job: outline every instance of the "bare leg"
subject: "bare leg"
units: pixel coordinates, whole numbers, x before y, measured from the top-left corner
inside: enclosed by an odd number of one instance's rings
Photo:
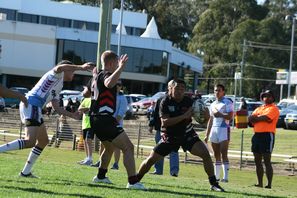
[[[113,145],[123,151],[123,162],[127,172],[128,176],[128,177],[135,176],[136,174],[135,162],[134,155],[134,146],[130,140],[125,132],[123,132],[115,138],[112,142]]]
[[[156,162],[164,158],[164,156],[160,155],[159,154],[154,152],[153,150],[150,154],[150,156],[142,162],[139,168],[138,173],[139,180],[143,179],[142,178],[150,169]]]
[[[120,149],[116,148],[114,150],[114,159],[115,163],[119,164],[117,163],[119,163],[120,155]]]
[[[264,188],[271,188],[272,184],[273,172],[273,168],[271,164],[271,154],[267,153],[265,153],[264,155],[263,153],[265,167],[266,169],[266,175],[268,182],[267,186]]]
[[[214,156],[216,161],[215,162],[215,175],[217,180],[221,179],[220,178],[220,174],[222,166],[221,153],[220,148],[220,144],[218,143],[211,143],[213,151],[214,151]]]
[[[258,182],[259,183],[255,185],[258,187],[263,187],[263,178],[264,172],[262,162],[262,154],[256,153],[254,153],[254,159],[256,166],[256,171]]]
[[[191,152],[191,154],[201,157],[203,161],[204,169],[208,176],[209,177],[214,176],[214,169],[211,157],[209,153],[209,152],[206,147],[203,143],[204,142],[198,141],[193,146],[190,152]]]

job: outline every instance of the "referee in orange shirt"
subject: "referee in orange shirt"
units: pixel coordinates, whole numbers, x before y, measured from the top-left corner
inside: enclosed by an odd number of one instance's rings
[[[266,170],[266,175],[268,182],[266,188],[270,189],[271,187],[273,175],[273,169],[271,163],[271,155],[274,145],[276,126],[278,120],[279,114],[279,110],[274,103],[275,99],[273,94],[271,90],[267,90],[261,93],[260,97],[264,104],[256,109],[249,117],[249,121],[254,125],[254,134],[252,138],[252,151],[254,155],[254,159],[256,166],[256,170],[258,182],[259,183],[254,186],[259,187],[263,187],[263,180],[264,170],[262,164],[262,159],[263,157]]]

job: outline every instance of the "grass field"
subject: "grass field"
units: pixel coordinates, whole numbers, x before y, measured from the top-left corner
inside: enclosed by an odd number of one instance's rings
[[[230,183],[221,185],[226,189],[226,193],[213,192],[209,190],[209,186],[206,174],[204,173],[202,165],[185,164],[181,163],[180,168],[180,173],[178,178],[169,176],[168,172],[168,162],[165,162],[165,175],[161,176],[150,175],[146,175],[142,181],[148,189],[148,191],[143,191],[129,190],[125,189],[127,182],[126,173],[122,164],[120,164],[120,171],[110,170],[108,176],[114,184],[95,184],[90,181],[97,172],[97,168],[82,166],[75,163],[84,158],[84,153],[82,152],[51,148],[46,148],[34,168],[34,173],[40,177],[39,179],[18,178],[18,174],[21,170],[27,157],[29,150],[15,151],[0,154],[0,197],[84,197],[89,197],[93,198],[98,197],[163,197],[237,197],[269,197],[273,198],[280,197],[297,197],[297,176],[288,176],[274,175],[273,186],[271,190],[253,187],[255,183],[256,179],[255,171],[231,169],[230,174]],[[137,159],[137,167],[139,167],[139,163],[144,159]]]

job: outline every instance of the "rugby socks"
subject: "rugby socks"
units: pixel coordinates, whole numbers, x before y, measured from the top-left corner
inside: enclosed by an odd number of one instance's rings
[[[215,185],[218,184],[217,180],[215,175],[210,177],[209,178],[209,182],[211,185]]]
[[[220,161],[216,161],[215,164],[215,175],[217,180],[221,179],[220,178],[220,174],[222,165],[222,162]]]
[[[229,161],[225,161],[224,163],[223,161],[223,175],[224,173],[223,178],[224,180],[228,181],[229,167]]]
[[[107,169],[99,168],[99,170],[97,176],[98,179],[102,179],[106,178]]]
[[[144,175],[142,175],[138,173],[136,176],[138,181],[136,182],[138,182],[142,179]]]
[[[22,173],[25,175],[27,175],[31,173],[31,170],[34,164],[42,152],[44,150],[36,146],[34,147],[33,147],[31,152],[30,153],[26,163],[23,169]]]
[[[128,177],[128,180],[129,184],[133,185],[134,184],[138,182],[138,178],[137,175],[132,176]]]
[[[3,152],[14,150],[19,150],[24,149],[25,143],[25,141],[21,139],[17,139],[19,140],[15,140],[6,144],[0,146],[0,153]]]

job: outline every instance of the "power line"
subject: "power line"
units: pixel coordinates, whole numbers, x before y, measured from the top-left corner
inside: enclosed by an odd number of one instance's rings
[[[234,78],[232,77],[214,77],[216,78],[209,77],[211,78],[203,77],[198,77],[198,79],[205,80],[234,80]],[[272,82],[270,81],[275,81],[275,79],[269,79],[253,78],[242,78],[243,80],[254,81],[268,81]]]

